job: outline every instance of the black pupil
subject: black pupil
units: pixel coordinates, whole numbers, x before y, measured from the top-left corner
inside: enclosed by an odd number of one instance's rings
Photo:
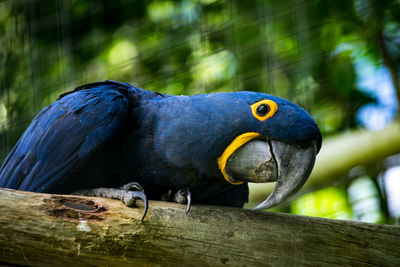
[[[260,116],[264,116],[270,111],[270,107],[266,104],[262,104],[258,106],[256,110],[256,113]]]

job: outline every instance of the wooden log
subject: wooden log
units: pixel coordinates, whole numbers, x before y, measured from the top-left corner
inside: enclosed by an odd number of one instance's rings
[[[81,266],[91,265],[102,266],[230,266],[278,266],[313,265],[317,266],[336,265],[356,266],[361,265],[400,266],[400,227],[298,216],[287,214],[255,211],[225,207],[194,205],[189,214],[185,216],[185,206],[172,203],[150,201],[148,216],[141,223],[142,208],[129,208],[118,201],[100,198],[43,194],[0,189],[0,265]]]

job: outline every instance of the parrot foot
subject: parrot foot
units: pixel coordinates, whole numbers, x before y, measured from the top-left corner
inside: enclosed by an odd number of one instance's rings
[[[118,199],[130,207],[135,206],[137,199],[141,199],[144,204],[144,209],[141,221],[143,221],[147,213],[148,207],[148,201],[143,189],[140,184],[132,182],[125,185],[118,189],[116,188],[95,188],[75,191],[73,194],[78,195],[101,197],[114,199]]]
[[[191,193],[189,189],[187,188],[183,189],[180,189],[173,194],[173,192],[171,188],[166,194],[162,196],[162,200],[167,201],[171,201],[175,202],[179,204],[187,204],[186,209],[186,213],[187,215],[190,210],[191,206]]]

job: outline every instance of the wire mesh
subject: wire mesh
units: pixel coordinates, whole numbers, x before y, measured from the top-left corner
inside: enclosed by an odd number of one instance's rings
[[[366,54],[375,54],[361,26],[361,21],[373,19],[369,8],[354,1],[263,0],[245,1],[201,0],[159,1],[130,0],[96,1],[72,0],[6,0],[0,3],[0,160],[3,160],[39,110],[56,100],[59,94],[85,83],[110,79],[132,83],[143,88],[169,94],[191,94],[240,90],[261,91],[289,99],[306,108],[318,122],[324,135],[334,134],[357,124],[357,110],[366,103],[371,102],[371,98],[356,87],[356,76],[352,62],[355,48]],[[354,50],[341,52],[339,44],[353,45]]]

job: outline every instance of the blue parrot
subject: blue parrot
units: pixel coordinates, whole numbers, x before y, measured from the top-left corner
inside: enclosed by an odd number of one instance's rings
[[[178,192],[194,203],[242,207],[248,200],[248,182],[264,182],[277,181],[274,192],[256,209],[266,209],[283,201],[298,191],[308,178],[322,142],[321,134],[315,122],[305,110],[286,100],[266,94],[246,91],[240,92],[204,94],[189,96],[174,96],[144,90],[122,82],[106,81],[87,84],[61,95],[57,101],[40,111],[6,158],[0,169],[0,187],[29,191],[66,194],[82,192],[104,196],[107,188],[134,192],[133,197],[144,199],[165,199]]]

